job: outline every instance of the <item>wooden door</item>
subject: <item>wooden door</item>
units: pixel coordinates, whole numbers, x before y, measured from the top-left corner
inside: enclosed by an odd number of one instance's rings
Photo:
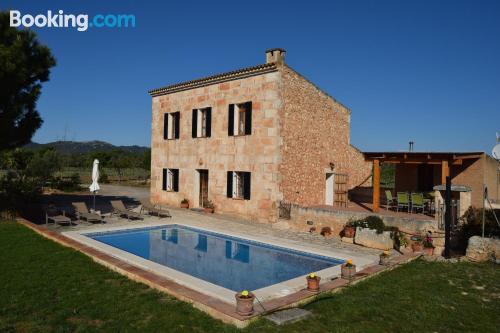
[[[199,198],[199,203],[200,207],[204,207],[204,205],[208,200],[208,170],[199,170],[200,181]]]

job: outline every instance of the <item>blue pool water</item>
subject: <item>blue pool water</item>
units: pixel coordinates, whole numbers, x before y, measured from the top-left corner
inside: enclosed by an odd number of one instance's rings
[[[168,226],[111,232],[87,234],[90,238],[198,278],[234,291],[249,290],[255,290],[343,263],[343,260],[315,255],[238,238],[188,227],[175,225]]]

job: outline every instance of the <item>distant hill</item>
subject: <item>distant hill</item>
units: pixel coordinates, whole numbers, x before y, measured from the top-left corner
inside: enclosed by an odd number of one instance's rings
[[[56,141],[52,142],[43,144],[35,143],[33,142],[25,146],[25,148],[34,149],[40,149],[44,148],[51,147],[55,148],[57,152],[64,153],[84,153],[96,151],[104,151],[121,150],[134,153],[143,152],[149,149],[148,147],[139,146],[135,145],[129,146],[116,146],[106,142],[100,141],[74,142],[76,141]]]

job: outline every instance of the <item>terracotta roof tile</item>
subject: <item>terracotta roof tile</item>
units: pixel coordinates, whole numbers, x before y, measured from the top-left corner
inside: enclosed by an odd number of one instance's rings
[[[241,78],[261,74],[272,72],[277,70],[277,65],[274,63],[269,63],[267,64],[263,64],[251,67],[244,68],[233,71],[218,74],[202,78],[184,82],[166,86],[158,89],[153,89],[148,92],[151,96],[157,96],[194,88]]]

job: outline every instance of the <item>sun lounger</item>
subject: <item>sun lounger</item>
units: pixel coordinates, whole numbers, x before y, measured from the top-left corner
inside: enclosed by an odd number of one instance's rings
[[[164,217],[172,217],[169,211],[168,210],[156,205],[153,205],[149,203],[142,203],[141,208],[141,213],[146,210],[148,214],[153,216],[157,216],[161,218]]]
[[[143,216],[140,214],[127,209],[121,200],[111,200],[110,202],[112,206],[113,210],[113,214],[117,215],[121,217],[124,216],[128,218],[126,219],[138,219],[142,220]]]
[[[60,210],[56,207],[51,205],[47,209],[46,207],[45,213],[46,225],[50,222],[61,225],[65,226],[69,226],[73,224],[77,225],[70,219],[72,218],[67,217],[64,210]]]
[[[78,220],[84,220],[91,223],[101,223],[103,222],[103,218],[98,214],[94,213],[90,213],[85,203],[86,202],[73,202],[72,204],[75,210],[76,215]]]

